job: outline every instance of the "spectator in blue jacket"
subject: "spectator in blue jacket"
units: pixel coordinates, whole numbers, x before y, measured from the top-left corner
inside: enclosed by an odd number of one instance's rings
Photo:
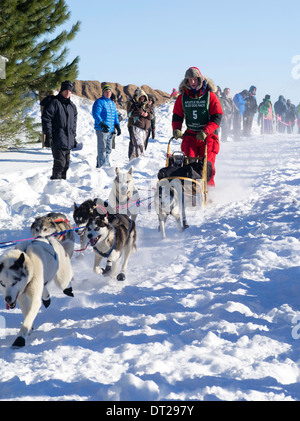
[[[109,158],[112,150],[112,142],[114,130],[116,129],[118,137],[121,133],[120,125],[116,106],[111,99],[112,91],[111,85],[105,84],[102,89],[102,97],[96,100],[94,104],[93,103],[92,113],[95,123],[94,127],[97,135],[97,167],[99,168],[103,166],[110,166]]]
[[[243,91],[237,94],[233,97],[233,101],[236,107],[234,112],[233,121],[233,130],[235,138],[239,139],[241,134],[241,129],[242,119],[245,109],[246,99],[249,95],[249,93],[247,90],[243,90]]]

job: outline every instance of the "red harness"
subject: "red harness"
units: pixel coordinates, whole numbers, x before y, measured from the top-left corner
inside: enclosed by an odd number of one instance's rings
[[[55,223],[64,222],[69,224],[69,220],[65,219],[67,220],[65,220],[61,218],[59,219],[54,220]],[[60,237],[62,237],[62,240],[65,240],[65,234],[67,232],[65,232],[61,234],[60,233]]]

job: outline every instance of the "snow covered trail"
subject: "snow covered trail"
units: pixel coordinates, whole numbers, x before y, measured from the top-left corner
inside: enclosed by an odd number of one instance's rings
[[[299,400],[300,296],[300,264],[299,206],[300,188],[299,153],[300,135],[262,136],[254,126],[255,135],[239,142],[231,141],[222,144],[217,160],[216,188],[209,191],[209,204],[205,211],[190,209],[188,213],[189,229],[179,234],[171,218],[166,225],[167,239],[160,240],[156,213],[148,208],[159,168],[164,166],[167,143],[171,135],[171,120],[172,104],[165,104],[156,110],[157,140],[150,140],[146,156],[133,162],[134,176],[144,202],[137,220],[137,252],[130,258],[126,282],[120,282],[95,275],[92,270],[93,252],[88,247],[82,260],[76,254],[72,259],[75,277],[73,299],[63,296],[53,285],[51,306],[47,309],[42,308],[36,320],[36,326],[25,349],[13,351],[10,346],[22,320],[20,309],[6,311],[3,300],[0,313],[6,324],[0,343],[0,399],[23,400]],[[34,145],[29,167],[20,168],[19,153],[10,164],[9,171],[1,168],[5,154],[0,154],[0,181],[1,241],[29,237],[29,227],[36,215],[58,210],[66,213],[71,221],[73,202],[80,203],[90,197],[108,198],[115,170],[104,171],[95,169],[96,144],[89,102],[75,98],[79,111],[79,140],[84,142],[83,150],[73,154],[68,180],[60,182],[50,181],[51,159],[49,152]],[[128,138],[125,119],[121,124],[122,132],[112,156],[112,164],[123,169],[130,169],[127,158]]]

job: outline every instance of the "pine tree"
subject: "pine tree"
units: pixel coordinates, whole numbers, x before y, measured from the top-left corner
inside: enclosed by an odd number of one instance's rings
[[[75,80],[77,76],[79,56],[70,63],[66,63],[66,58],[68,51],[65,44],[73,39],[79,30],[80,21],[73,25],[70,31],[62,31],[52,39],[48,39],[49,35],[70,18],[70,13],[64,0],[1,0],[0,9],[0,54],[8,59],[6,66],[6,79],[0,80],[0,147],[3,140],[15,140],[21,137],[31,138],[36,135],[32,121],[26,114],[26,110],[32,105],[40,91],[46,92],[58,88],[61,82],[66,79]]]

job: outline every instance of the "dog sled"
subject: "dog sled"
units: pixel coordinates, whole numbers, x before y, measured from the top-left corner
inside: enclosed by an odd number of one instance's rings
[[[205,150],[204,157],[188,157],[181,151],[175,151],[171,154],[171,144],[175,137],[172,137],[168,143],[166,159],[166,166],[160,169],[158,173],[157,191],[159,192],[159,196],[161,199],[163,189],[175,189],[181,204],[181,208],[183,229],[188,227],[186,219],[186,208],[200,206],[202,209],[206,207],[207,203],[207,183],[210,179],[212,170],[211,165],[207,160],[207,144],[205,140]],[[171,205],[171,198],[170,200],[170,207]]]

